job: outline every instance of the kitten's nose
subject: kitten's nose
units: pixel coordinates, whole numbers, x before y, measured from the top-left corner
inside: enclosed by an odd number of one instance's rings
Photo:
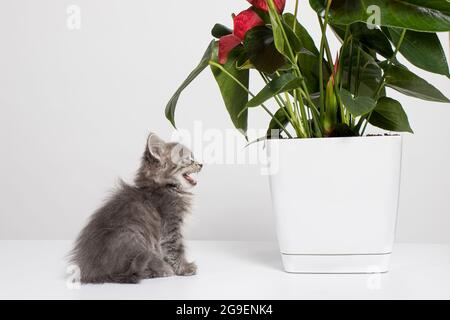
[[[200,167],[201,170],[203,168],[203,164],[201,164],[199,162],[198,166]]]

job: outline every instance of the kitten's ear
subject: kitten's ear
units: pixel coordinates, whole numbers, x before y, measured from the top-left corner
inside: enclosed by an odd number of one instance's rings
[[[161,161],[161,158],[163,154],[165,146],[165,142],[155,134],[151,133],[148,138],[147,146],[149,151],[150,155],[159,161]]]

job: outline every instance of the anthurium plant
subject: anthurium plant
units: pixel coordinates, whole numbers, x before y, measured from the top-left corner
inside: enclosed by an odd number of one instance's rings
[[[270,116],[266,138],[281,138],[312,138],[358,136],[364,135],[368,124],[393,132],[412,132],[407,116],[400,102],[387,96],[386,88],[391,88],[409,96],[436,102],[450,102],[438,89],[411,71],[397,59],[400,54],[413,65],[424,70],[449,78],[449,69],[443,48],[436,33],[450,31],[450,3],[446,1],[406,0],[375,0],[367,1],[345,0],[309,0],[309,4],[316,12],[322,34],[316,43],[298,18],[299,1],[295,0],[294,13],[285,13],[286,0],[246,0],[251,4],[250,8],[232,17],[234,24],[233,29],[217,23],[212,30],[212,36],[216,38],[208,46],[199,64],[175,93],[166,107],[166,116],[175,127],[175,110],[180,94],[201,72],[209,66],[218,84],[225,104],[234,126],[246,136],[249,108],[260,108]],[[264,79],[265,85],[257,94],[249,90],[250,71]],[[326,32],[331,29],[342,44],[337,52],[331,52]],[[273,108],[267,107],[270,99]]]

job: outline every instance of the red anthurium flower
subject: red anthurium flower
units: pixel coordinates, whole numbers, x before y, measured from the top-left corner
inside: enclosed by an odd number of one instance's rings
[[[268,7],[267,0],[246,0],[255,7],[262,10],[267,12],[268,11]],[[283,12],[285,7],[286,0],[274,0],[274,3],[279,13]]]
[[[244,40],[246,33],[254,27],[264,25],[264,21],[260,18],[258,14],[250,8],[250,9],[245,10],[240,13],[234,17],[234,35],[243,40]]]
[[[219,49],[218,53],[219,57],[219,63],[223,65],[227,62],[229,53],[237,46],[241,43],[241,39],[232,34],[221,37],[219,40]]]
[[[219,63],[224,64],[227,62],[229,53],[242,42],[245,38],[246,33],[254,27],[264,25],[264,21],[259,17],[257,13],[250,8],[240,13],[236,16],[233,16],[234,24],[234,30],[233,34],[228,35],[224,36],[219,39]]]

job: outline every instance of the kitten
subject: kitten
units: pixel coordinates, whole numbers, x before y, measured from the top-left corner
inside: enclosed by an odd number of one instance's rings
[[[188,191],[197,184],[195,176],[203,166],[194,160],[191,152],[181,144],[173,143],[166,143],[153,133],[148,138],[146,149],[133,186],[121,182],[120,187],[110,199],[93,215],[85,228],[81,231],[71,255],[71,261],[81,269],[81,283],[137,283],[143,279],[176,275],[187,276],[196,274],[197,267],[194,262],[189,263],[185,257],[181,228],[186,214],[190,209],[192,194]]]

